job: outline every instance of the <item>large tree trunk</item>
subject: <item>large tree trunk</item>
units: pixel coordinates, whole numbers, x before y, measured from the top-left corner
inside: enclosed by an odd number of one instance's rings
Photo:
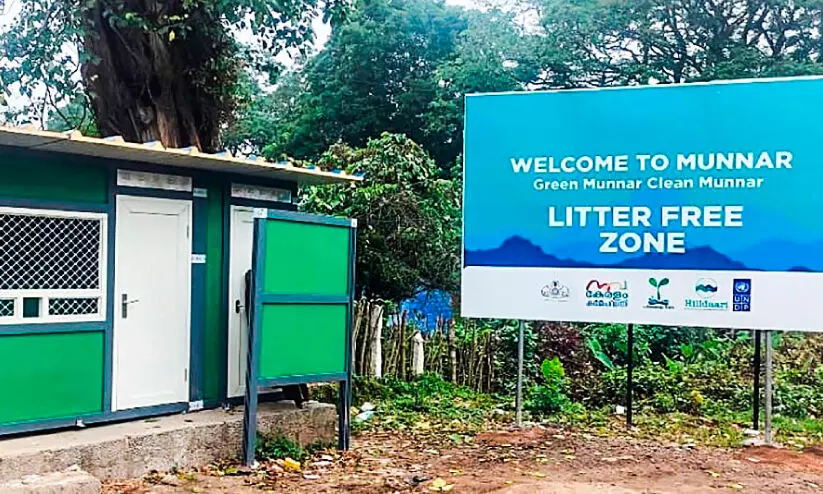
[[[194,146],[205,152],[215,152],[219,146],[218,132],[221,119],[227,110],[217,95],[222,83],[234,76],[230,69],[222,72],[210,67],[209,60],[216,60],[228,50],[219,20],[207,18],[207,14],[188,11],[192,17],[203,17],[202,21],[189,24],[203,27],[172,35],[173,30],[164,19],[177,15],[183,15],[182,0],[163,2],[159,0],[128,0],[122,3],[125,12],[137,13],[156,28],[146,29],[111,21],[111,12],[98,0],[86,13],[89,29],[84,40],[85,51],[95,57],[83,63],[82,76],[91,97],[91,103],[100,132],[103,136],[118,135],[131,142],[160,141],[164,146],[174,148]]]

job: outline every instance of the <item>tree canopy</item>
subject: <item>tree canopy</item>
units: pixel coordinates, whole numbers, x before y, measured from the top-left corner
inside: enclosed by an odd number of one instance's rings
[[[312,187],[303,191],[301,209],[318,214],[341,215],[358,219],[358,247],[356,278],[358,292],[374,298],[396,301],[411,297],[421,289],[443,289],[456,293],[459,285],[460,245],[460,195],[459,180],[440,178],[437,165],[421,147],[405,136],[385,133],[378,138],[370,140],[365,147],[357,149],[341,144],[332,146],[319,160],[322,165],[364,175],[364,182],[356,184]]]
[[[13,116],[17,121],[46,116],[46,108],[82,101],[90,107],[98,130],[104,135],[118,134],[131,141],[141,142],[159,140],[171,147],[196,146],[209,152],[218,149],[220,128],[231,121],[239,97],[237,85],[243,71],[253,69],[271,70],[275,68],[274,55],[287,48],[304,48],[312,38],[311,22],[318,13],[332,19],[340,15],[347,4],[346,0],[297,0],[285,2],[277,0],[176,0],[164,2],[153,0],[31,0],[22,3],[23,9],[16,21],[0,35],[0,52],[5,53],[6,61],[0,65],[0,80],[7,91],[14,82],[24,96],[37,101],[20,115]],[[237,41],[239,33],[247,33],[252,40],[245,44]]]

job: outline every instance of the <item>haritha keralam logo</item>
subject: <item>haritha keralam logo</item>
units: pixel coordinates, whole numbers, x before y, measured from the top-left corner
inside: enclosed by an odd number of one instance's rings
[[[663,298],[661,291],[663,287],[669,285],[670,281],[668,278],[663,278],[659,279],[653,278],[649,278],[649,284],[656,290],[653,294],[649,296],[647,305],[644,308],[657,309],[673,309],[674,307],[670,303],[669,298]]]

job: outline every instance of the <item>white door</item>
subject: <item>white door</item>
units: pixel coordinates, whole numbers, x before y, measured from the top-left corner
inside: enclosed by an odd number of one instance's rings
[[[115,297],[113,352],[113,410],[119,410],[188,401],[188,375],[190,344],[191,225],[192,221],[191,201],[127,196],[118,196],[116,204]]]
[[[232,206],[230,213],[231,217],[230,224],[229,300],[228,343],[228,363],[227,396],[232,397],[242,396],[245,391],[245,379],[247,352],[247,337],[248,333],[247,312],[245,297],[245,275],[252,267],[253,228],[254,224],[253,209],[248,207]]]

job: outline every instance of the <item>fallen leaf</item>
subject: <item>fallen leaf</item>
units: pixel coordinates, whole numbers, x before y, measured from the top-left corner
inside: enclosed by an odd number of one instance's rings
[[[744,489],[744,485],[743,485],[739,483],[735,483],[733,484],[729,484],[728,487],[732,489],[739,490],[740,490]]]
[[[720,474],[712,470],[708,470],[706,471],[711,477],[716,478],[720,477]]]
[[[541,472],[530,472],[530,476],[531,475],[537,478],[545,478],[546,476],[547,475]]]
[[[287,470],[298,472],[301,470],[301,464],[295,460],[289,457],[288,457],[283,460],[283,467]]]
[[[429,487],[429,490],[437,492],[448,492],[452,490],[454,486],[453,484],[449,484],[441,478],[437,478],[433,480]]]

